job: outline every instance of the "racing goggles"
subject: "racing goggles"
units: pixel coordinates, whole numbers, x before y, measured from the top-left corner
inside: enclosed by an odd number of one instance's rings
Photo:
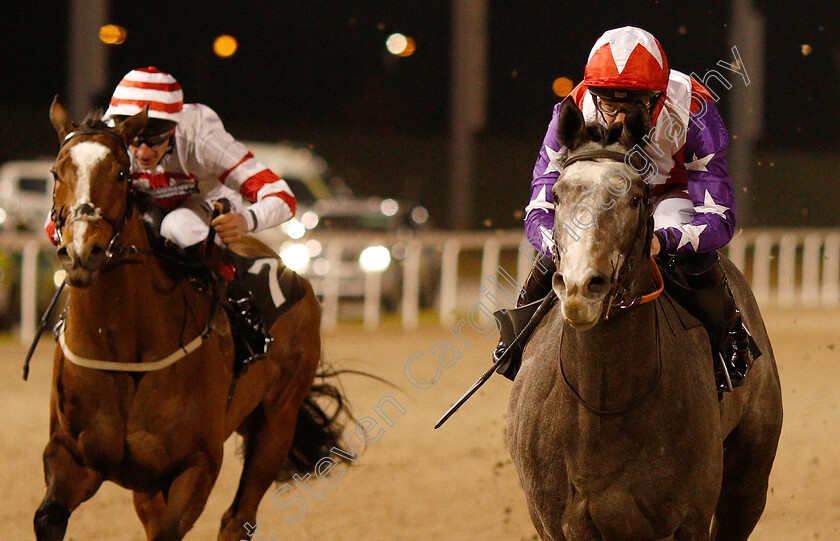
[[[135,147],[139,147],[144,144],[151,148],[157,147],[167,142],[174,131],[174,129],[155,135],[146,135],[142,134],[138,136],[131,142],[131,146]]]

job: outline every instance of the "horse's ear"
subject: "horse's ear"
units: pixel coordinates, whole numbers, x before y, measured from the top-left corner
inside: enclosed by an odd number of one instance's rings
[[[126,119],[115,126],[114,131],[117,134],[122,138],[126,145],[129,145],[145,128],[148,122],[148,105],[146,105],[142,111]]]
[[[619,141],[629,149],[632,149],[635,145],[640,144],[644,147],[643,137],[649,134],[651,127],[651,117],[647,108],[641,105],[639,105],[630,109],[626,114],[624,121],[624,126]]]
[[[586,141],[588,136],[585,126],[584,118],[581,111],[571,98],[568,98],[563,101],[559,115],[558,122],[557,135],[560,142],[570,150],[572,150]]]
[[[59,142],[62,144],[67,134],[75,130],[77,126],[72,121],[67,111],[59,99],[58,95],[56,94],[50,108],[49,115],[51,122],[59,137]]]

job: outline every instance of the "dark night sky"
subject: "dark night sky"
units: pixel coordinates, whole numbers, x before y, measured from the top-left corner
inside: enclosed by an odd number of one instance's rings
[[[150,64],[171,72],[182,83],[188,101],[202,101],[219,110],[223,117],[302,130],[308,126],[349,125],[370,129],[445,132],[448,106],[449,36],[449,2],[356,0],[341,2],[113,2],[111,20],[127,28],[130,36],[124,45],[111,47],[110,71],[112,86],[131,68]],[[728,36],[729,3],[718,0],[703,2],[701,8],[688,8],[684,2],[640,1],[619,9],[606,2],[504,1],[491,1],[489,131],[504,132],[543,124],[556,98],[549,88],[554,77],[567,76],[578,82],[590,46],[603,30],[625,24],[640,25],[659,37],[674,68],[702,73],[720,59],[730,59]],[[835,98],[838,88],[838,8],[779,10],[770,0],[760,3],[767,13],[767,117],[775,127],[769,134],[780,141],[799,127],[801,137],[818,142],[837,135],[840,120]],[[65,88],[66,7],[47,9],[43,3],[31,3],[3,13],[4,67],[0,88],[3,105],[42,106]],[[399,60],[384,53],[384,37],[397,30],[413,37],[418,43],[416,55]],[[209,50],[214,36],[228,32],[238,37],[240,49],[232,59],[218,59]],[[806,57],[800,52],[802,43],[809,43],[814,51]]]
[[[359,193],[386,194],[424,202],[436,217],[444,217],[448,205],[447,130],[449,104],[450,34],[449,0],[401,0],[182,2],[151,0],[143,2],[112,2],[111,21],[129,30],[126,43],[110,47],[109,84],[98,105],[105,106],[113,86],[132,68],[153,65],[172,73],[182,83],[187,101],[204,102],[218,111],[231,133],[243,139],[290,140],[307,144],[326,157]],[[487,129],[477,138],[475,184],[476,225],[518,228],[527,194],[527,181],[556,97],[550,83],[560,75],[579,82],[590,47],[604,30],[629,24],[648,29],[661,41],[673,69],[703,74],[721,60],[732,61],[729,33],[730,2],[715,0],[694,3],[659,0],[640,0],[630,3],[490,0]],[[750,194],[767,224],[814,225],[836,223],[835,201],[840,199],[836,146],[840,133],[840,8],[835,3],[809,2],[794,7],[780,0],[754,0],[766,15],[765,118],[763,140],[755,151],[754,181],[763,188]],[[55,93],[66,93],[67,2],[29,2],[4,11],[0,23],[4,43],[0,84],[0,160],[53,154],[56,138],[47,120],[47,107]],[[409,58],[395,58],[384,51],[385,38],[397,30],[416,39],[417,51]],[[229,60],[212,55],[211,41],[221,33],[234,34],[240,50]],[[730,103],[724,95],[718,105],[726,119]],[[820,149],[805,158],[801,150]],[[802,44],[810,45],[810,54],[803,55]],[[801,182],[813,178],[827,182]]]

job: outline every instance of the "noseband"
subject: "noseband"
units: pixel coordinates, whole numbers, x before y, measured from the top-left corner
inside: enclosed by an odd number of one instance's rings
[[[627,288],[624,284],[627,275],[637,264],[636,257],[634,251],[641,237],[645,235],[645,244],[642,254],[649,253],[651,240],[648,231],[653,229],[652,206],[650,195],[650,187],[646,183],[642,201],[639,206],[639,213],[636,232],[626,254],[620,254],[617,262],[613,264],[613,271],[610,280],[611,287],[607,295],[607,305],[605,310],[604,319],[609,321],[611,309],[616,308],[622,310],[654,299],[662,291],[660,275],[658,280],[657,289],[653,294],[629,296]],[[580,161],[589,161],[605,158],[617,162],[626,163],[628,154],[624,153],[602,149],[584,152],[568,157],[563,164],[563,168]],[[658,275],[658,266],[651,260],[656,275]],[[555,253],[560,254],[559,249],[555,238]]]
[[[106,264],[114,256],[116,243],[122,233],[125,226],[132,213],[131,196],[133,191],[131,185],[127,183],[126,206],[121,220],[113,220],[102,214],[101,209],[89,203],[82,203],[74,205],[67,214],[63,215],[56,211],[54,197],[50,216],[54,223],[59,244],[63,244],[62,230],[65,226],[77,222],[86,222],[95,224],[103,220],[113,227],[114,233],[106,250]],[[68,144],[74,138],[85,135],[105,135],[119,142],[120,147],[130,160],[130,153],[122,137],[111,131],[102,129],[90,128],[81,128],[67,134],[62,141],[61,148]],[[119,181],[127,181],[130,171],[126,168],[119,172]]]

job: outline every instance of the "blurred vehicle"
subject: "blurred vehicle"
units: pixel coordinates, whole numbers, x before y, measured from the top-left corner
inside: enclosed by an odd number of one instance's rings
[[[44,223],[52,203],[53,177],[51,172],[54,161],[46,159],[21,161],[9,161],[0,166],[0,231],[39,232],[43,230]]]
[[[339,280],[339,296],[343,298],[363,298],[366,273],[381,273],[382,301],[386,309],[396,310],[402,297],[402,262],[407,252],[406,240],[414,233],[429,227],[429,213],[425,207],[391,198],[375,196],[366,197],[355,195],[339,176],[332,173],[325,160],[307,148],[283,144],[245,143],[258,159],[288,182],[299,203],[295,218],[271,230],[260,232],[256,236],[277,250],[287,266],[312,280],[317,294],[323,294],[323,279],[327,274],[337,273]],[[323,243],[332,234],[350,234],[355,233],[382,233],[395,240],[387,245],[360,246],[359,242],[345,242],[340,257],[340,268],[332,268]],[[434,302],[437,293],[435,268],[439,266],[439,254],[424,254],[420,280],[421,306],[429,306]]]

